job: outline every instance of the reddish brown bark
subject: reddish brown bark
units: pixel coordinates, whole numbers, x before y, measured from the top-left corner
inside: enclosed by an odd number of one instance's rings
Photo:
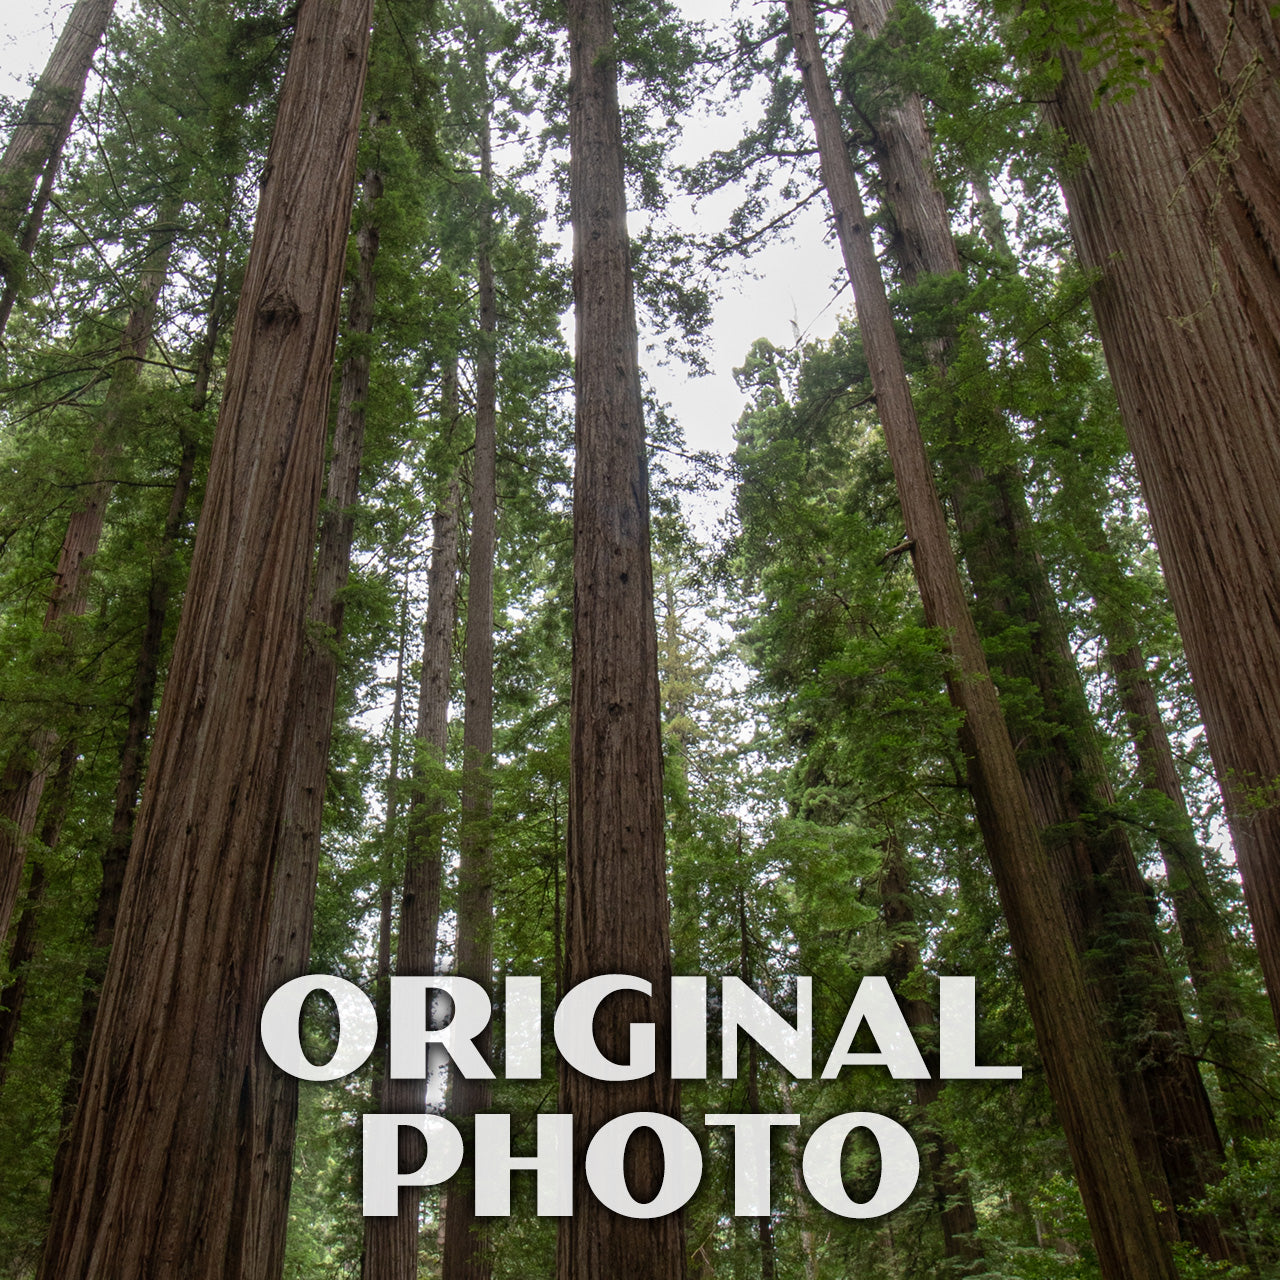
[[[80,104],[89,70],[116,0],[77,0],[42,74],[10,138],[0,162],[0,278],[5,283],[0,298],[0,337],[4,331],[22,279],[24,266],[34,244],[52,192],[53,180]]]
[[[948,691],[964,715],[962,734],[977,814],[1010,931],[1049,1084],[1062,1121],[1104,1276],[1109,1280],[1172,1279],[1177,1274],[1144,1189],[1137,1158],[1127,1132],[1118,1089],[1050,873],[978,637],[966,605],[946,525],[923,446],[868,225],[818,45],[811,5],[805,0],[790,0],[791,29],[841,247],[854,291],[861,333],[907,527],[926,621],[946,634],[954,669]]]
[[[357,260],[348,303],[346,330],[360,344],[343,362],[310,601],[299,685],[293,704],[294,728],[288,744],[289,761],[284,774],[284,794],[276,836],[265,988],[269,991],[309,970],[324,802],[345,612],[343,592],[349,576],[370,374],[370,350],[360,339],[372,332],[375,300],[375,266],[380,243],[378,205],[384,185],[380,173],[371,166],[362,177],[362,221],[356,236]],[[258,1254],[246,1272],[271,1278],[281,1274],[286,1241],[298,1098],[296,1079],[279,1070],[260,1052],[254,1068],[259,1122],[257,1132],[264,1191],[256,1211],[260,1216],[249,1235]]]
[[[1280,198],[1280,71],[1273,18],[1252,2],[1209,17],[1209,5],[1179,5],[1163,52],[1168,71],[1124,101],[1093,106],[1100,72],[1084,73],[1075,54],[1062,56],[1062,80],[1047,112],[1074,146],[1061,175],[1081,261],[1100,276],[1092,294],[1100,333],[1131,443],[1224,797],[1273,1013],[1280,1024],[1280,564],[1273,550],[1280,542],[1280,264],[1275,227]],[[1234,106],[1225,114],[1213,106],[1224,95]]]
[[[303,0],[267,163],[188,590],[126,875],[118,926],[64,1176],[55,1192],[50,1238],[40,1272],[48,1280],[137,1280],[162,1273],[203,1280],[255,1275],[247,1229],[264,1187],[255,1156],[256,1105],[253,1076],[258,1020],[265,997],[272,844],[280,810],[324,453],[325,426],[370,18],[369,0]]]
[[[679,1086],[668,1077],[670,940],[665,874],[661,746],[646,452],[628,239],[612,11],[609,0],[570,0],[567,10],[570,48],[570,200],[573,225],[576,335],[576,459],[574,489],[574,621],[565,942],[566,990],[599,973],[626,973],[651,982],[653,997],[611,996],[595,1019],[596,1037],[605,1055],[625,1062],[632,1020],[653,1021],[657,1028],[657,1071],[644,1079],[616,1084],[595,1081],[560,1063],[560,1109],[575,1116],[574,1216],[561,1219],[557,1267],[559,1280],[680,1280],[685,1274],[683,1214],[636,1220],[607,1211],[592,1195],[582,1174],[585,1145],[605,1122],[623,1113],[645,1110],[679,1117]],[[638,1200],[651,1199],[658,1191],[662,1157],[639,1134],[628,1147],[629,1185]]]
[[[1223,1152],[1212,1111],[1191,1047],[1176,988],[1145,895],[1145,886],[1125,830],[1103,816],[1115,805],[1096,728],[1050,581],[1038,552],[1021,477],[1011,464],[987,471],[977,433],[996,456],[1016,456],[1014,434],[1002,414],[989,412],[976,422],[973,407],[957,404],[941,459],[984,634],[994,636],[1012,625],[1027,642],[1001,645],[995,668],[1004,679],[1036,689],[1042,702],[1033,715],[1006,715],[1041,838],[1058,875],[1069,924],[1091,980],[1102,998],[1134,1142],[1152,1194],[1167,1209],[1161,1220],[1172,1238],[1186,1237],[1213,1258],[1230,1258],[1232,1250],[1212,1215],[1182,1210],[1201,1200],[1220,1174]],[[931,149],[920,96],[907,94],[877,112],[875,147],[902,275],[910,285],[927,275],[959,277],[961,267],[944,198],[933,174]],[[886,0],[849,0],[857,27],[873,37],[883,29],[890,10]],[[932,342],[929,357],[945,387],[955,348],[954,331]]]

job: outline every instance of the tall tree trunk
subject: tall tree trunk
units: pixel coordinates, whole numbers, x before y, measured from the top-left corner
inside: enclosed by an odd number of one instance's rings
[[[153,335],[159,294],[167,275],[178,228],[176,221],[182,202],[170,199],[162,206],[136,287],[135,296],[121,338],[118,357],[113,367],[91,447],[94,474],[81,503],[68,520],[44,622],[45,631],[60,631],[69,646],[68,620],[83,614],[87,606],[91,562],[101,540],[107,505],[114,485],[108,471],[120,447],[119,437],[129,395],[136,385],[141,364]],[[58,749],[56,732],[46,725],[35,729],[29,740],[9,757],[0,786],[0,939],[7,933],[21,878],[26,846],[34,830],[46,779]]]
[[[409,569],[407,561],[401,591],[401,601],[389,749],[389,764],[386,788],[386,805],[379,863],[379,903],[374,1002],[380,1028],[387,1028],[389,1023],[392,964],[396,849],[400,801],[400,770],[402,754],[405,662],[408,637]],[[375,1109],[382,1109],[382,1087],[388,1061],[386,1036],[379,1034],[371,1063],[373,1103]]]
[[[1214,1216],[1182,1209],[1202,1200],[1221,1172],[1223,1151],[1208,1097],[1195,1062],[1177,993],[1129,840],[1119,823],[1095,816],[1114,808],[1114,797],[1096,728],[1047,572],[1037,550],[1021,477],[1016,466],[1000,465],[989,474],[957,408],[943,453],[943,467],[981,620],[988,635],[1013,627],[1028,636],[1026,644],[1001,645],[997,673],[1037,689],[1043,705],[1032,716],[1006,716],[1040,835],[1060,882],[1069,925],[1103,1005],[1133,1139],[1152,1194],[1166,1209],[1161,1221],[1171,1236],[1188,1238],[1212,1258],[1229,1258],[1233,1253]],[[920,96],[908,94],[878,114],[876,148],[902,274],[909,285],[926,275],[959,276],[962,269],[943,195],[934,178],[931,149]],[[856,26],[875,37],[890,14],[888,0],[849,0]],[[1016,454],[1013,432],[1003,415],[991,411],[980,427],[997,457]],[[945,332],[929,346],[930,359],[945,385],[955,346],[954,336]]]
[[[969,763],[975,806],[1007,921],[1050,1087],[1064,1127],[1104,1276],[1109,1280],[1173,1280],[1176,1272],[1145,1191],[1115,1080],[1017,766],[1015,755],[964,597],[943,514],[923,446],[859,189],[844,143],[839,118],[819,50],[811,5],[805,0],[789,0],[791,29],[841,246],[854,291],[861,333],[907,527],[926,621],[946,634],[954,668],[948,691],[963,715],[962,742]]]
[[[348,581],[366,423],[365,411],[370,379],[370,348],[364,338],[373,331],[383,178],[375,162],[362,174],[362,207],[355,270],[348,301],[346,330],[355,340],[354,350],[342,362],[338,400],[306,629],[284,780],[284,793],[278,822],[267,941],[266,991],[309,970],[325,791],[338,682],[339,648],[344,638],[345,588]],[[272,1064],[259,1048],[254,1065],[258,1153],[262,1165],[263,1195],[251,1212],[261,1215],[246,1236],[258,1252],[245,1274],[274,1278],[283,1271],[298,1100],[298,1081]]]
[[[138,1280],[164,1271],[195,1280],[248,1276],[256,1253],[245,1233],[264,1184],[255,1162],[256,1101],[252,1069],[265,987],[273,847],[287,767],[286,728],[293,720],[310,562],[323,468],[327,406],[371,16],[369,0],[303,1],[267,163],[188,591],[155,737],[149,774],[128,864],[118,926],[64,1176],[55,1191],[51,1236],[39,1274],[47,1280]]]
[[[434,974],[440,906],[445,803],[440,786],[446,756],[458,566],[459,484],[455,474],[447,499],[435,513],[415,739],[415,753],[406,825],[406,860],[395,962],[396,976],[418,976]],[[365,1217],[362,1280],[416,1280],[418,1269],[420,1187],[401,1187],[396,1217]],[[393,1113],[423,1112],[426,1104],[427,1081],[391,1077],[385,1068],[381,1086],[382,1110]],[[443,420],[452,419],[457,379],[450,375],[445,379]],[[401,1131],[401,1155],[406,1168],[412,1160],[414,1137],[407,1129]],[[441,1209],[447,1221],[447,1202]]]
[[[652,1021],[657,1027],[657,1070],[645,1079],[622,1083],[601,1083],[560,1064],[560,1109],[574,1115],[574,1215],[559,1222],[558,1280],[682,1280],[685,1270],[683,1213],[638,1220],[607,1211],[588,1190],[583,1172],[584,1147],[603,1124],[621,1114],[642,1110],[679,1117],[679,1085],[670,1078],[670,922],[665,877],[661,747],[646,453],[628,236],[612,7],[609,0],[569,0],[567,11],[570,48],[570,201],[573,226],[576,335],[576,457],[574,491],[574,620],[565,945],[566,989],[594,975],[633,974],[652,983],[652,998],[612,996],[595,1019],[597,1039],[605,1056],[626,1060],[631,1021]],[[628,1145],[628,1176],[632,1194],[642,1201],[658,1193],[662,1157],[642,1132]]]
[[[496,366],[497,317],[492,257],[493,231],[490,105],[486,97],[480,131],[481,222],[477,253],[480,319],[476,365],[476,412],[464,667],[465,699],[458,891],[456,972],[488,989],[492,986],[493,944],[492,760],[493,742],[493,587],[496,511]],[[492,1267],[488,1242],[476,1219],[474,1203],[474,1144],[468,1141],[460,1177],[451,1185],[448,1199],[442,1273],[444,1280],[488,1280]],[[491,1083],[451,1073],[449,1111],[464,1126],[491,1103]],[[490,1025],[474,1043],[487,1060],[491,1046]],[[487,74],[481,73],[482,93],[488,94]]]
[[[1280,196],[1280,70],[1274,22],[1257,3],[1247,3],[1234,34],[1193,41],[1191,27],[1213,6],[1180,4],[1164,49],[1168,70],[1124,101],[1093,106],[1101,72],[1085,72],[1073,52],[1062,55],[1062,78],[1047,113],[1074,146],[1061,177],[1083,266],[1098,273],[1092,301],[1134,455],[1223,793],[1273,1013],[1280,1026],[1280,640],[1280,446],[1280,261],[1275,228]],[[1226,116],[1207,100],[1220,87],[1237,103]],[[1230,30],[1235,18],[1224,11],[1205,24],[1204,31]],[[1242,56],[1243,39],[1249,64],[1233,88],[1226,78]]]
[[[177,548],[186,520],[186,511],[199,451],[195,438],[183,430],[180,462],[153,567],[143,634],[136,659],[125,732],[121,745],[111,829],[103,855],[99,890],[89,922],[89,934],[93,948],[85,974],[80,1014],[72,1042],[69,1073],[63,1092],[59,1147],[55,1157],[53,1184],[57,1184],[68,1153],[67,1141],[79,1095],[116,921],[140,793],[170,597],[177,585]],[[193,418],[205,409],[220,330],[225,316],[224,294],[230,226],[230,218],[224,223],[218,261],[190,399]]]
[[[938,1078],[937,1019],[931,1001],[900,997],[908,1025],[914,1030],[931,1077],[915,1081],[915,1099],[924,1121],[918,1130],[927,1147],[927,1158],[944,1244],[944,1257],[957,1260],[957,1274],[976,1275],[986,1271],[984,1246],[977,1236],[977,1219],[967,1180],[957,1167],[958,1149],[934,1124],[927,1109],[940,1097],[946,1082]],[[889,936],[889,953],[885,974],[898,989],[920,966],[919,946],[915,933],[915,917],[905,857],[895,832],[888,831],[879,887],[883,913]]]
[[[24,274],[24,269],[52,193],[53,180],[82,99],[88,73],[116,0],[76,0],[58,41],[0,159],[0,280],[4,280],[0,301],[0,333],[2,337]]]

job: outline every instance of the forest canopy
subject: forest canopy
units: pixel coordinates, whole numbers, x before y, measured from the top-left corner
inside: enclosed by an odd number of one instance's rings
[[[42,70],[2,108],[0,273],[0,1277],[47,1280],[505,1280],[920,1280],[957,1275],[1078,1280],[1268,1280],[1280,1263],[1280,15],[1263,0],[1025,0],[783,0],[704,9],[656,0],[298,0],[73,0]],[[754,272],[792,299],[791,341],[741,300]],[[793,301],[833,296],[816,337]]]

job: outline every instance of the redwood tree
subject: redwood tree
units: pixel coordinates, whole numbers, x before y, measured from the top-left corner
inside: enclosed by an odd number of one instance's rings
[[[324,455],[326,417],[370,23],[370,0],[303,0],[266,168],[189,584],[124,885],[118,926],[64,1175],[55,1191],[51,1232],[39,1274],[64,1280],[131,1280],[160,1273],[219,1278],[252,1274],[246,1228],[260,1185],[252,1164],[255,1103],[251,1072],[265,987],[272,835],[278,819]]]
[[[116,0],[77,0],[61,34],[0,158],[0,281],[0,333],[2,337],[24,273],[25,262],[34,247],[50,199],[61,156],[81,102],[89,70]]]
[[[1048,1079],[1064,1127],[1103,1273],[1110,1280],[1171,1279],[1177,1274],[1144,1188],[1136,1154],[1126,1129],[1120,1095],[1060,903],[979,640],[965,600],[945,520],[924,448],[868,223],[819,47],[810,0],[788,0],[791,32],[818,141],[821,166],[855,300],[879,416],[893,466],[926,621],[946,633],[954,670],[948,682],[952,699],[964,715],[962,738],[977,815],[1003,906]]]
[[[657,651],[650,552],[648,478],[625,192],[612,7],[609,0],[570,0],[567,9],[570,50],[570,201],[573,226],[576,339],[576,458],[573,499],[574,577],[570,803],[566,877],[565,988],[607,972],[637,975],[653,984],[651,1000],[628,994],[611,996],[595,1019],[596,1037],[606,1057],[626,1061],[631,1021],[653,1021],[658,1028],[657,1071],[641,1080],[606,1084],[581,1075],[560,1060],[560,1110],[574,1114],[574,1215],[561,1219],[557,1267],[559,1280],[678,1280],[686,1273],[682,1214],[650,1219],[629,1218],[609,1211],[589,1192],[583,1172],[584,1147],[599,1128],[613,1117],[637,1110],[679,1115],[679,1088],[668,1076],[670,945],[666,881]],[[628,1146],[629,1185],[637,1200],[653,1199],[662,1176],[662,1158],[641,1133]]]
[[[1047,112],[1071,144],[1060,167],[1076,244],[1083,264],[1097,273],[1093,307],[1143,489],[1224,799],[1273,1014],[1280,1025],[1280,558],[1280,316],[1280,43],[1273,11],[1251,2],[1219,11],[1209,4],[1176,5],[1160,47],[1165,69],[1125,99],[1095,100],[1104,90],[1102,70],[1084,71],[1077,53],[1061,55],[1061,79]]]

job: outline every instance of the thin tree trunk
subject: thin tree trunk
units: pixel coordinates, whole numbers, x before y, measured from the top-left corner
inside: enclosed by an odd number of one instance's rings
[[[366,423],[365,411],[370,379],[370,351],[364,339],[373,329],[383,178],[375,163],[362,175],[362,217],[356,237],[357,259],[348,302],[346,330],[355,340],[355,349],[342,363],[336,414],[303,649],[300,682],[293,704],[294,727],[289,740],[268,926],[265,989],[269,991],[309,970],[324,805],[345,613],[344,589],[348,581]],[[259,1253],[256,1260],[246,1266],[246,1274],[277,1278],[283,1269],[298,1101],[298,1080],[274,1066],[259,1049],[254,1066],[258,1140],[264,1191],[252,1212],[260,1215],[247,1236]]]
[[[1207,1029],[1206,1055],[1215,1067],[1232,1131],[1243,1136],[1262,1137],[1268,1130],[1267,1117],[1276,1104],[1257,1088],[1266,1073],[1258,1042],[1238,994],[1226,925],[1216,904],[1187,807],[1170,744],[1142,649],[1135,643],[1124,649],[1110,644],[1108,656],[1138,756],[1138,771],[1144,790],[1167,801],[1158,837],[1179,934],[1199,1005],[1202,1026]]]
[[[1213,113],[1206,96],[1242,55],[1237,39],[1191,41],[1190,24],[1212,6],[1178,5],[1164,52],[1168,71],[1124,101],[1094,105],[1100,72],[1082,72],[1077,55],[1063,53],[1061,81],[1047,113],[1074,146],[1061,175],[1081,263],[1099,275],[1092,294],[1101,337],[1134,454],[1223,794],[1274,1017],[1280,1026],[1280,619],[1280,387],[1280,259],[1274,227],[1280,202],[1280,69],[1273,21],[1254,3],[1241,6],[1237,35],[1253,32],[1247,80],[1228,91],[1239,100],[1232,114]],[[1205,31],[1231,29],[1236,6],[1206,24]],[[1255,132],[1239,128],[1247,116]]]
[[[1007,464],[988,474],[960,424],[952,422],[943,466],[984,631],[989,635],[1013,626],[1030,637],[1026,645],[1002,646],[997,672],[1037,689],[1043,704],[1031,717],[1009,717],[1010,734],[1020,745],[1019,766],[1046,850],[1059,878],[1070,926],[1089,976],[1102,998],[1133,1139],[1152,1195],[1166,1208],[1161,1220],[1171,1238],[1186,1237],[1213,1258],[1226,1259],[1234,1253],[1213,1215],[1182,1210],[1202,1199],[1221,1173],[1223,1153],[1213,1114],[1191,1047],[1180,1004],[1129,840],[1120,824],[1091,816],[1115,806],[1096,728],[1047,573],[1037,550],[1021,475]],[[896,254],[908,285],[927,275],[960,276],[961,266],[946,205],[933,173],[931,147],[919,95],[909,94],[883,109],[876,123],[876,150],[893,223]],[[849,0],[855,24],[872,37],[880,33],[890,12],[887,0]],[[998,455],[1013,453],[1013,434],[1002,414],[990,413],[981,427]],[[945,383],[956,342],[946,332],[932,343],[928,355]]]
[[[776,1280],[776,1250],[773,1237],[771,1217],[766,1214],[756,1219],[758,1241],[761,1258],[761,1280]],[[740,887],[738,893],[738,911],[740,936],[739,977],[744,984],[754,991],[755,985],[750,952],[745,893]],[[748,1037],[747,1109],[750,1114],[761,1114],[759,1086],[759,1053],[755,1039]],[[669,626],[674,613],[669,582],[667,603]],[[742,838],[739,830],[737,846],[740,864],[742,859]],[[673,629],[668,635],[669,644],[674,643]]]
[[[77,0],[75,5],[0,160],[0,278],[4,281],[0,300],[0,338],[4,331],[50,197],[55,173],[84,93],[87,76],[116,0]]]
[[[434,974],[440,906],[445,803],[440,784],[446,757],[458,566],[459,484],[455,473],[446,502],[435,512],[415,741],[415,753],[406,826],[406,861],[395,963],[396,976],[418,976]],[[421,1188],[401,1187],[396,1217],[365,1217],[362,1280],[417,1280]],[[391,1078],[385,1070],[381,1086],[382,1109],[396,1114],[425,1111],[427,1081]],[[452,422],[457,381],[450,371],[445,380],[443,421]],[[400,1132],[402,1167],[411,1167],[414,1137],[407,1129]],[[447,1203],[441,1209],[447,1220]]]
[[[457,973],[489,989],[492,984],[493,948],[492,756],[493,746],[493,586],[496,510],[496,361],[497,319],[492,258],[493,232],[490,106],[486,95],[480,131],[481,222],[477,253],[480,320],[476,368],[476,416],[464,666],[465,696],[457,929]],[[474,1144],[468,1141],[460,1176],[451,1185],[448,1199],[442,1273],[444,1280],[488,1280],[492,1270],[489,1243],[474,1214]],[[456,1122],[466,1123],[491,1104],[491,1082],[450,1074],[449,1112]],[[487,1060],[492,1043],[489,1025],[474,1043]],[[487,67],[481,77],[483,94],[488,95]]]
[[[570,48],[570,199],[574,236],[574,285],[576,328],[576,459],[574,489],[574,621],[565,945],[566,989],[596,975],[625,972],[652,983],[652,998],[612,996],[595,1019],[597,1040],[606,1056],[626,1060],[631,1021],[651,1021],[657,1026],[657,1071],[635,1082],[603,1083],[577,1073],[561,1061],[560,1110],[574,1114],[574,1215],[559,1222],[558,1280],[682,1280],[686,1269],[683,1213],[638,1220],[609,1212],[591,1195],[583,1173],[584,1148],[603,1123],[628,1112],[651,1111],[679,1117],[679,1085],[670,1078],[670,925],[665,873],[661,746],[646,452],[626,211],[612,7],[608,0],[570,0],[567,11]],[[660,1154],[642,1132],[628,1146],[628,1182],[638,1200],[654,1197],[662,1174]]]
[[[402,585],[398,648],[394,687],[385,811],[379,872],[379,907],[374,1002],[380,1028],[387,1028],[389,1024],[394,904],[395,845],[398,832],[400,793],[400,769],[403,730],[405,661],[408,635],[409,574],[407,564]],[[375,1109],[382,1109],[382,1089],[388,1061],[386,1036],[379,1035],[371,1065],[373,1104]]]
[[[135,665],[125,734],[122,740],[111,831],[102,857],[101,882],[88,928],[93,950],[85,973],[80,1015],[72,1043],[69,1072],[62,1099],[59,1149],[56,1153],[53,1180],[56,1185],[68,1154],[67,1140],[79,1095],[115,926],[140,793],[170,597],[176,585],[176,555],[199,451],[195,440],[183,431],[181,458],[152,574],[144,631]],[[205,329],[199,350],[190,403],[193,417],[205,409],[220,328],[224,317],[224,289],[230,220],[225,225]]]
[[[818,45],[811,6],[807,0],[789,0],[792,35],[817,136],[822,169],[855,299],[875,396],[897,482],[927,624],[946,634],[954,668],[948,691],[963,715],[962,742],[970,767],[975,806],[1004,909],[1051,1090],[1064,1127],[1104,1276],[1109,1280],[1172,1280],[1177,1275],[1146,1194],[1135,1152],[1125,1126],[1119,1092],[1050,873],[978,637],[966,605],[946,525],[923,446],[868,225]]]
[[[8,960],[9,985],[0,993],[0,1086],[4,1081],[8,1062],[15,1044],[29,982],[28,968],[37,953],[39,938],[38,925],[47,885],[44,857],[32,866],[24,908],[18,922]],[[47,855],[57,844],[70,804],[72,779],[78,755],[75,741],[68,741],[63,747],[49,793],[45,796],[44,817],[38,839]]]
[[[916,1102],[923,1119],[918,1131],[925,1144],[946,1258],[959,1260],[957,1274],[974,1275],[986,1272],[984,1247],[977,1235],[978,1223],[967,1181],[957,1169],[958,1148],[934,1125],[927,1109],[940,1097],[946,1082],[938,1078],[937,1019],[931,1001],[900,997],[907,1022],[916,1036],[931,1076],[914,1082]],[[905,856],[894,832],[888,832],[880,882],[882,909],[889,936],[889,954],[885,974],[898,989],[921,966]]]
[[[255,1162],[256,1105],[253,1072],[265,986],[273,847],[287,767],[286,728],[293,720],[310,562],[323,467],[327,406],[371,15],[369,0],[303,1],[267,165],[188,590],[155,737],[149,774],[127,869],[118,926],[64,1176],[55,1191],[50,1241],[39,1273],[47,1280],[139,1280],[163,1272],[200,1280],[259,1275],[246,1267],[256,1254],[245,1234],[263,1182]]]
[[[182,203],[172,199],[162,206],[140,275],[91,446],[94,477],[86,487],[84,499],[68,520],[44,622],[45,631],[61,631],[68,645],[67,620],[82,615],[87,607],[91,561],[100,543],[113,482],[108,470],[119,449],[119,437],[129,395],[136,386],[140,366],[153,335],[158,297],[167,275],[178,228],[175,221]],[[57,732],[43,725],[8,759],[0,789],[0,939],[7,933],[22,874],[26,845],[33,833],[48,772],[57,753]]]

